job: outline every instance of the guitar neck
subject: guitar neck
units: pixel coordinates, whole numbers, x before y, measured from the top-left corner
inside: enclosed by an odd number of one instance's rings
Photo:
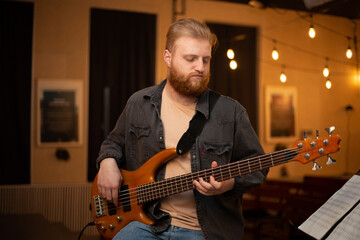
[[[194,189],[195,188],[193,181],[202,178],[209,183],[210,176],[214,176],[215,180],[220,182],[226,180],[237,177],[268,168],[286,163],[298,155],[296,150],[287,149],[268,154],[250,158],[212,168],[207,169],[192,173],[185,174],[170,178],[164,179],[159,181],[138,186],[137,191],[138,200],[140,204],[183,192]]]

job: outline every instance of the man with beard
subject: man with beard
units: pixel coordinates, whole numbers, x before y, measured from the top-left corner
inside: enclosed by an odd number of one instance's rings
[[[263,150],[250,123],[245,109],[237,102],[229,97],[219,96],[213,106],[209,107],[213,95],[207,87],[210,76],[210,63],[212,50],[217,43],[216,35],[212,34],[207,26],[194,19],[182,19],[173,23],[168,30],[166,46],[163,57],[168,69],[167,79],[158,85],[144,89],[131,96],[114,129],[103,142],[97,162],[99,169],[97,182],[100,196],[118,205],[118,190],[123,178],[119,167],[125,165],[127,170],[136,170],[150,158],[162,150],[177,147],[179,140],[189,127],[189,122],[199,114],[205,121],[201,132],[188,150],[171,160],[159,170],[155,180],[159,180],[214,167],[263,154]],[[195,189],[160,199],[147,205],[147,213],[156,223],[150,226],[136,221],[131,222],[118,232],[114,239],[242,239],[244,225],[241,206],[243,193],[262,184],[266,177],[268,170],[264,170],[218,182],[212,175],[207,182],[201,177],[193,182]]]

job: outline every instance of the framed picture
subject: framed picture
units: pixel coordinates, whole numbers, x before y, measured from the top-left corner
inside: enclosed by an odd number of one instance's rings
[[[272,143],[282,143],[293,142],[298,140],[297,111],[297,89],[293,87],[279,87],[267,86],[265,90],[265,122],[266,126],[265,129],[266,133],[265,136],[267,142]]]
[[[80,145],[82,144],[82,130],[81,126],[83,121],[83,84],[81,80],[72,80],[42,79],[37,80],[37,141],[40,146],[48,146],[59,145],[63,146]]]

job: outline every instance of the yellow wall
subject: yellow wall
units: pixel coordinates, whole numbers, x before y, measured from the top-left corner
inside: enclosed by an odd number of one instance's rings
[[[290,163],[286,165],[290,176],[294,178],[312,174],[319,175],[342,175],[346,170],[346,159],[349,159],[349,170],[353,173],[360,169],[360,127],[358,123],[360,119],[360,84],[355,78],[355,59],[348,60],[343,56],[348,43],[345,37],[321,28],[317,29],[317,38],[311,39],[307,36],[308,22],[300,17],[293,11],[264,9],[256,9],[243,5],[210,1],[187,0],[185,14],[177,17],[193,17],[203,21],[235,25],[241,25],[257,27],[259,35],[258,54],[260,140],[266,152],[273,152],[274,144],[265,141],[264,90],[266,86],[287,86],[296,87],[298,92],[298,130],[313,129],[320,129],[321,136],[325,136],[324,128],[333,125],[337,126],[335,132],[341,136],[341,151],[332,156],[339,161],[336,165],[325,166],[325,157],[318,161],[325,169],[312,173],[310,164],[303,166],[299,163]],[[160,82],[166,75],[166,67],[162,61],[162,53],[167,29],[172,21],[172,0],[164,0],[27,0],[34,3],[33,80],[31,178],[31,183],[83,183],[87,181],[88,96],[89,64],[90,8],[100,8],[157,14],[157,40],[156,79]],[[58,161],[55,156],[56,147],[38,145],[36,138],[36,81],[43,78],[50,79],[82,79],[84,87],[84,116],[81,128],[83,143],[79,146],[67,147],[71,157],[68,161]],[[321,15],[314,15],[314,22],[350,36],[353,36],[353,25],[348,19]],[[333,87],[330,91],[324,88],[324,78],[321,73],[325,60],[322,55],[339,61],[330,61],[329,65],[332,75]],[[276,44],[281,56],[277,64],[271,60],[272,42],[267,36],[285,44]],[[280,64],[287,64],[286,72],[288,79],[286,84],[279,83]],[[273,178],[279,177],[279,167],[274,167],[268,177]],[[349,114],[344,111],[346,104],[354,105],[354,111]],[[312,54],[297,50],[294,46],[304,49]]]

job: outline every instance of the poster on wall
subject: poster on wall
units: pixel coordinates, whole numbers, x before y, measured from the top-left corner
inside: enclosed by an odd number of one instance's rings
[[[40,146],[53,145],[80,145],[82,142],[82,138],[81,125],[83,113],[82,112],[82,101],[83,95],[82,82],[79,80],[68,80],[46,79],[39,79],[37,83],[37,89],[38,97],[37,104],[38,142]]]
[[[266,141],[270,143],[290,143],[298,140],[297,121],[297,89],[293,87],[280,87],[268,86],[265,90],[265,107]]]

